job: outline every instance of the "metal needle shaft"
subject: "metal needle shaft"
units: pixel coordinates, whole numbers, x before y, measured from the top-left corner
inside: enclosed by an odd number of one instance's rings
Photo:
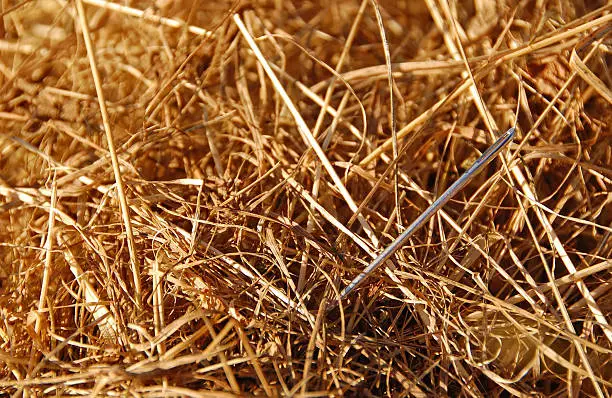
[[[480,156],[468,170],[437,199],[400,235],[387,247],[351,282],[344,288],[340,294],[340,298],[343,299],[379,266],[392,256],[395,252],[403,246],[412,234],[422,226],[453,197],[475,176],[513,139],[515,132],[515,128],[511,128],[503,135]]]

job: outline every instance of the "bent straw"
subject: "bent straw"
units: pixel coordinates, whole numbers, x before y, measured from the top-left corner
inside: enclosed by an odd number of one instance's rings
[[[421,227],[439,210],[452,198],[474,177],[513,139],[515,132],[515,128],[510,128],[476,160],[472,166],[419,216],[409,227],[388,246],[355,278],[340,292],[340,300],[345,298],[348,294],[367,278],[374,270],[388,259],[400,248],[404,245],[411,235]]]

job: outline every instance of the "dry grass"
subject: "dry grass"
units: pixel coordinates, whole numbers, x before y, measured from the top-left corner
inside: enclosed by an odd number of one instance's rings
[[[6,0],[0,27],[0,332],[1,391],[9,395],[208,396],[260,395],[341,396],[498,396],[502,394],[556,396],[609,396],[612,392],[612,259],[612,78],[609,68],[612,9],[603,0],[463,1],[224,1],[158,0],[153,8],[143,1],[109,3],[103,0]],[[327,304],[494,140],[495,134],[515,124],[519,133],[509,149],[410,240],[407,246],[336,309],[326,312]]]

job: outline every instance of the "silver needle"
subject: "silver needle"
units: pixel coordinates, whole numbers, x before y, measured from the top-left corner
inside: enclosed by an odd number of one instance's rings
[[[412,224],[374,259],[357,277],[344,288],[340,294],[340,299],[344,298],[378,267],[388,259],[399,249],[404,245],[410,236],[422,226],[453,197],[475,176],[513,139],[515,132],[515,128],[511,128],[503,135],[480,156],[469,169],[421,214]]]

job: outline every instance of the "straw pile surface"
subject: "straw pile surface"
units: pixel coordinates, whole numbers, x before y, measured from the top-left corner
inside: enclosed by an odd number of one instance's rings
[[[193,396],[497,396],[501,395],[608,396],[612,391],[612,292],[612,182],[610,32],[612,7],[602,0],[336,1],[193,1],[3,0],[0,32],[0,390],[8,395]],[[516,139],[384,265],[338,305],[338,292],[455,180],[504,130],[516,125]]]

